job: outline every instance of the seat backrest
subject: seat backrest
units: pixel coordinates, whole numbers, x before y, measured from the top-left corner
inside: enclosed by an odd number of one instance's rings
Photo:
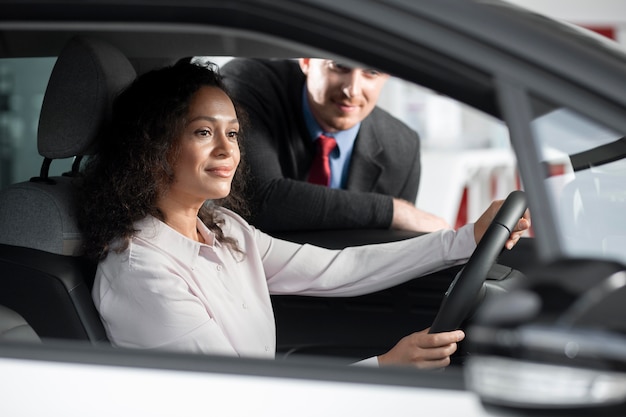
[[[80,256],[81,238],[74,211],[74,196],[81,157],[94,153],[95,144],[110,116],[113,98],[136,77],[136,72],[126,57],[114,47],[97,39],[76,37],[68,42],[57,59],[44,96],[38,130],[38,151],[44,158],[40,174],[29,181],[11,185],[0,192],[0,303],[14,310],[24,317],[40,337],[80,339],[96,342],[107,339],[90,294],[96,267]],[[53,159],[76,158],[71,172],[61,176],[49,177],[48,169]]]
[[[41,342],[41,341],[37,334],[21,315],[13,310],[1,305],[0,306],[0,342],[8,341],[25,342]]]

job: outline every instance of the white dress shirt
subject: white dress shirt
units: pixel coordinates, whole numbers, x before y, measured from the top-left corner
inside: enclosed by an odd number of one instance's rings
[[[276,239],[256,229],[230,210],[218,209],[225,221],[223,229],[225,235],[236,238],[245,256],[216,241],[212,232],[199,220],[197,228],[208,245],[189,239],[155,218],[150,216],[135,224],[136,233],[126,250],[119,254],[112,251],[98,266],[93,291],[95,304],[103,320],[109,338],[114,346],[175,350],[189,352],[271,358],[275,356],[275,326],[270,294],[295,294],[321,296],[355,296],[387,288],[466,260],[474,248],[473,225],[465,226],[458,231],[441,231],[402,241],[332,250]]]

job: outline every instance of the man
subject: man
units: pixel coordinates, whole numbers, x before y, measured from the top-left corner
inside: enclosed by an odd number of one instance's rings
[[[221,68],[225,83],[234,99],[247,114],[250,126],[245,134],[245,151],[252,178],[253,224],[267,232],[311,229],[388,228],[427,232],[449,227],[445,220],[417,209],[410,203],[416,200],[420,174],[420,145],[417,133],[375,105],[389,75],[372,69],[352,68],[328,59],[303,58],[298,61],[235,59]],[[330,178],[326,186],[308,182],[313,175],[319,134],[333,137],[329,159]]]

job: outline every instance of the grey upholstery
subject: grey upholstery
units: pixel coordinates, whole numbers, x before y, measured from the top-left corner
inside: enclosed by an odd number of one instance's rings
[[[71,200],[75,178],[70,176],[50,178],[49,182],[30,181],[14,184],[0,192],[0,243],[17,246],[28,247],[56,254],[73,256],[79,254],[80,244],[80,233],[77,227]]]
[[[32,328],[21,315],[13,310],[1,305],[0,306],[0,341],[36,342],[40,342],[41,340]]]
[[[104,329],[91,300],[90,291],[95,267],[80,256],[81,238],[73,208],[73,200],[80,158],[93,153],[109,118],[114,96],[135,78],[135,70],[125,56],[114,47],[96,39],[77,37],[69,41],[55,63],[45,94],[40,117],[38,135],[38,150],[44,159],[40,173],[29,181],[11,185],[0,192],[0,303],[18,312],[30,323],[40,337],[85,339],[93,341],[106,340]],[[53,159],[76,158],[71,172],[63,176],[49,177],[48,169]]]

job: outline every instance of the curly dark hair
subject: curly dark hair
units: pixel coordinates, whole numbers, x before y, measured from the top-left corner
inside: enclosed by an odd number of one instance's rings
[[[174,178],[173,165],[178,158],[180,150],[179,138],[185,125],[192,96],[203,86],[217,87],[228,94],[216,66],[212,64],[200,64],[181,60],[175,65],[151,71],[140,76],[117,97],[114,103],[111,123],[100,142],[96,153],[87,162],[83,170],[83,180],[78,203],[78,219],[80,227],[84,234],[84,255],[96,261],[104,259],[111,249],[120,252],[127,248],[130,239],[136,231],[132,225],[149,214],[165,222],[164,214],[156,207],[157,198],[167,191]],[[246,170],[242,158],[234,178],[229,196],[220,200],[207,200],[198,213],[199,218],[216,234],[217,240],[240,252],[236,241],[224,235],[221,228],[223,222],[216,213],[216,206],[227,207],[246,217],[248,213],[244,192]],[[242,127],[243,113],[235,106]],[[243,137],[244,129],[240,127],[239,138]]]

